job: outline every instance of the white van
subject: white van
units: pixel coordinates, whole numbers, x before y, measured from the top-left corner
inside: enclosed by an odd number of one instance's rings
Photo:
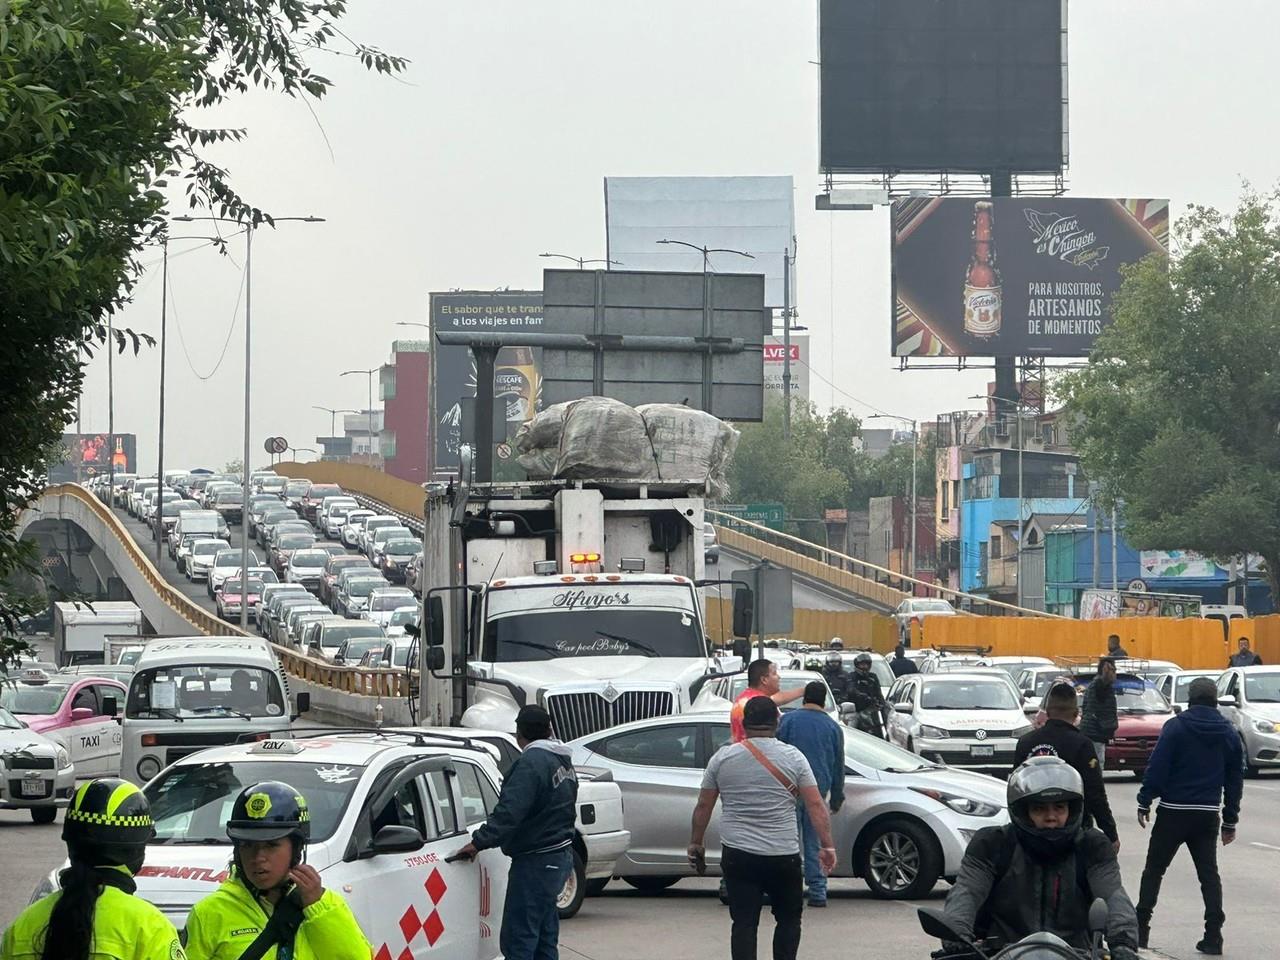
[[[142,785],[176,760],[214,745],[232,744],[290,731],[292,719],[309,709],[309,693],[299,693],[296,712],[289,708],[287,681],[267,642],[258,637],[198,637],[156,639],[147,644],[138,660],[125,702],[122,730],[121,776]]]
[[[179,516],[169,535],[170,558],[176,558],[176,552],[184,539],[207,538],[227,539],[223,535],[223,531],[228,529],[225,521],[216,510],[193,509],[183,511]]]

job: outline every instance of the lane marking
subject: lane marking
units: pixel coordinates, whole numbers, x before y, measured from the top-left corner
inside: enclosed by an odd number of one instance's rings
[[[1249,845],[1273,851],[1277,851],[1280,852],[1280,845],[1276,845],[1255,841],[1250,841]]]

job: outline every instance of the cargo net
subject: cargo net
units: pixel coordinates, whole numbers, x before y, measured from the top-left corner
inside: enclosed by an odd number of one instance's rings
[[[728,495],[727,471],[741,434],[714,415],[678,404],[650,404],[634,407],[613,399],[595,396],[553,405],[520,427],[514,440],[518,461],[531,480],[612,478],[654,482],[693,481],[705,486],[713,497],[721,500]]]

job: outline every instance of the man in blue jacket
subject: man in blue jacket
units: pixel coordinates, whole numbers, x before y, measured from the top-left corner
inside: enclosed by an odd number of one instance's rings
[[[523,706],[516,717],[516,737],[522,752],[505,776],[497,805],[486,821],[454,856],[469,860],[482,850],[498,847],[511,858],[499,947],[506,960],[546,960],[557,957],[559,921],[557,899],[573,867],[571,845],[575,826],[578,785],[568,746],[552,738],[551,717],[541,706]]]
[[[1196,946],[1197,951],[1214,956],[1222,954],[1223,896],[1216,858],[1216,844],[1220,835],[1224,847],[1235,839],[1242,792],[1242,748],[1238,734],[1217,709],[1217,689],[1214,680],[1204,677],[1195,679],[1189,687],[1189,708],[1166,723],[1151,757],[1138,798],[1138,822],[1145,830],[1153,798],[1160,798],[1159,810],[1153,827],[1137,905],[1140,948],[1148,945],[1150,922],[1164,874],[1182,844],[1187,845],[1195,865],[1205,906],[1205,936]]]
[[[844,736],[841,726],[826,713],[827,688],[823,681],[815,680],[805,685],[802,709],[787,712],[778,725],[777,739],[798,749],[808,761],[813,772],[819,794],[826,799],[833,814],[839,810],[844,801],[845,764],[844,759]],[[808,904],[812,907],[825,907],[827,903],[827,877],[820,864],[821,841],[805,807],[802,803],[797,810],[803,846],[805,879],[808,890]]]

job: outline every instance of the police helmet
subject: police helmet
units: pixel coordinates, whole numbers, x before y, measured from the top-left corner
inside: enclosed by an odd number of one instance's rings
[[[234,802],[226,830],[228,837],[234,841],[267,841],[289,837],[305,843],[310,839],[311,822],[306,800],[299,792],[289,785],[279,781],[263,781],[244,788]]]
[[[113,852],[118,856],[104,858],[110,862],[126,863],[133,859],[128,854],[139,853],[156,834],[148,800],[137,785],[119,778],[99,778],[83,784],[76,790],[64,817],[62,837],[69,847],[77,849],[94,848],[101,852]]]
[[[864,666],[870,668],[872,664],[872,658],[869,653],[862,652],[855,657],[854,662],[855,668]]]
[[[842,664],[842,658],[839,652],[835,651],[830,651],[826,657],[826,664],[831,667],[841,668]]]
[[[1010,817],[1023,842],[1030,841],[1033,848],[1047,854],[1063,854],[1070,847],[1082,826],[1083,814],[1083,783],[1080,774],[1070,765],[1059,757],[1049,756],[1030,757],[1012,773],[1007,784],[1007,804]],[[1030,818],[1030,805],[1037,803],[1053,803],[1066,802],[1069,812],[1065,827],[1049,829],[1038,829]]]
[[[843,649],[843,640],[837,636],[832,638],[829,645],[831,650],[839,650]]]

